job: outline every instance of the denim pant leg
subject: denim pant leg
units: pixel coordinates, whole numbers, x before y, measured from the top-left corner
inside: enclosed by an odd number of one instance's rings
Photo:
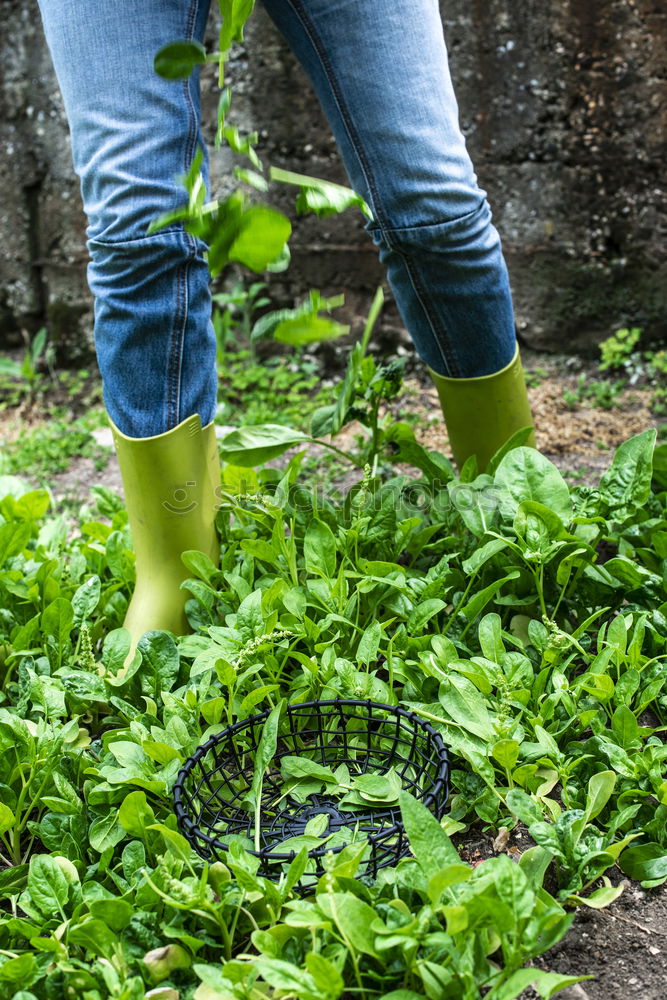
[[[332,128],[353,187],[368,201],[375,220],[368,227],[377,245],[402,317],[421,358],[439,374],[469,378],[496,372],[512,359],[516,348],[514,321],[507,271],[485,194],[479,187],[460,129],[437,0],[263,0],[264,6],[309,75]]]
[[[134,438],[163,433],[197,411],[204,425],[214,417],[216,399],[215,338],[210,320],[209,272],[203,255],[205,246],[176,225],[147,237],[147,226],[158,214],[180,206],[187,196],[177,178],[189,168],[200,137],[198,76],[186,81],[163,81],[152,69],[156,50],[176,38],[202,38],[210,0],[108,0],[100,3],[89,0],[39,0],[43,22],[70,125],[74,166],[80,178],[84,208],[88,217],[89,283],[95,299],[95,340],[108,414],[121,431]]]

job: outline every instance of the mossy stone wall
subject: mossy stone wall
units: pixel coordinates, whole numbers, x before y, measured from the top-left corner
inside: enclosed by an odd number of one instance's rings
[[[445,0],[441,8],[464,131],[483,187],[487,189],[510,267],[519,332],[528,344],[547,349],[592,351],[598,340],[625,324],[640,325],[655,342],[667,341],[667,197],[664,186],[667,125],[667,9],[661,0]],[[70,164],[67,128],[34,0],[4,0],[0,89],[0,346],[20,342],[21,333],[49,323],[61,355],[75,362],[91,351],[92,308],[86,284],[85,221]],[[260,131],[260,153],[268,162],[341,180],[345,179],[331,138],[303,74],[260,7],[248,28],[246,44],[235,53],[231,72],[236,83],[235,116],[241,127]],[[292,268],[275,285],[275,295],[288,300],[314,286],[325,292],[346,291],[350,313],[361,314],[382,274],[361,221],[350,214],[331,220],[300,219],[295,228]],[[212,71],[204,80],[204,118],[209,134],[214,124],[216,97]],[[227,153],[213,156],[213,181],[218,190],[228,186],[230,163]],[[400,326],[389,310],[386,328]],[[291,203],[286,192],[279,194],[287,208]],[[214,39],[215,14],[209,26]]]

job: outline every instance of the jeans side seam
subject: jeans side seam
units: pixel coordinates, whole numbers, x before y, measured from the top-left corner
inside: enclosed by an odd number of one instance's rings
[[[428,296],[421,282],[409,256],[400,250],[395,250],[403,259],[406,272],[410,280],[415,296],[421,307],[432,332],[433,337],[447,370],[448,377],[458,377],[459,365],[452,363],[452,358],[448,349],[449,337],[440,335],[430,311],[427,306]],[[445,309],[445,303],[441,304]]]
[[[176,279],[176,307],[173,326],[168,348],[167,385],[167,425],[170,430],[179,424],[182,369],[182,354],[185,331],[187,320],[188,298],[187,289],[188,281],[189,263],[185,263],[178,268]]]
[[[188,259],[178,270],[176,277],[176,306],[174,320],[168,345],[167,366],[167,422],[170,429],[179,423],[182,380],[182,366],[183,350],[188,318],[188,286],[190,263]],[[194,153],[197,135],[197,123],[194,104],[190,90],[191,77],[182,82],[182,91],[188,122],[183,151],[183,165],[185,173],[189,169]],[[194,35],[199,0],[191,0],[188,10],[185,28],[185,37],[191,40]],[[191,253],[196,249],[192,236],[182,229],[187,250]]]
[[[313,22],[304,8],[301,0],[287,0],[303,27],[319,60],[328,82],[335,103],[367,184],[371,202],[370,206],[373,216],[380,224],[383,230],[387,229],[386,220],[382,211],[378,188],[369,162],[366,156],[334,74],[333,68]]]

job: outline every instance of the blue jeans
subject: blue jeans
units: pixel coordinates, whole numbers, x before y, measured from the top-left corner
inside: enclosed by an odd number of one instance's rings
[[[95,301],[95,341],[109,416],[127,436],[141,437],[162,433],[197,411],[204,425],[212,419],[216,403],[215,339],[210,320],[210,292],[204,245],[175,225],[146,237],[152,218],[182,203],[185,192],[176,178],[187,170],[200,138],[198,74],[185,81],[163,81],[152,69],[153,55],[163,45],[178,38],[203,38],[210,0],[40,0],[42,15],[71,130],[73,159],[88,220],[89,282]],[[374,219],[367,227],[383,262],[401,314],[421,359],[439,374],[462,378],[494,373],[511,361],[516,347],[511,297],[504,259],[484,191],[480,189],[460,130],[437,0],[263,0],[266,8],[310,77],[335,135],[351,184],[369,203]]]

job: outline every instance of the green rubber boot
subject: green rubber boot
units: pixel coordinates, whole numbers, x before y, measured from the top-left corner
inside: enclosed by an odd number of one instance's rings
[[[213,423],[202,429],[199,414],[194,414],[166,433],[146,438],[128,438],[111,422],[115,447],[124,488],[126,505],[136,558],[136,585],[123,625],[131,633],[131,655],[140,637],[150,629],[166,629],[180,636],[190,631],[184,610],[188,594],[179,586],[190,574],[182,562],[181,553],[187,550],[201,550],[217,564],[219,559],[219,544],[214,523],[217,499],[215,492],[220,480],[220,469]]]
[[[470,455],[476,454],[480,473],[484,470],[493,454],[519,429],[533,424],[518,347],[513,360],[500,371],[485,376],[469,378],[452,378],[429,371],[438,393],[455,462],[460,469]],[[527,445],[535,446],[534,432]]]

